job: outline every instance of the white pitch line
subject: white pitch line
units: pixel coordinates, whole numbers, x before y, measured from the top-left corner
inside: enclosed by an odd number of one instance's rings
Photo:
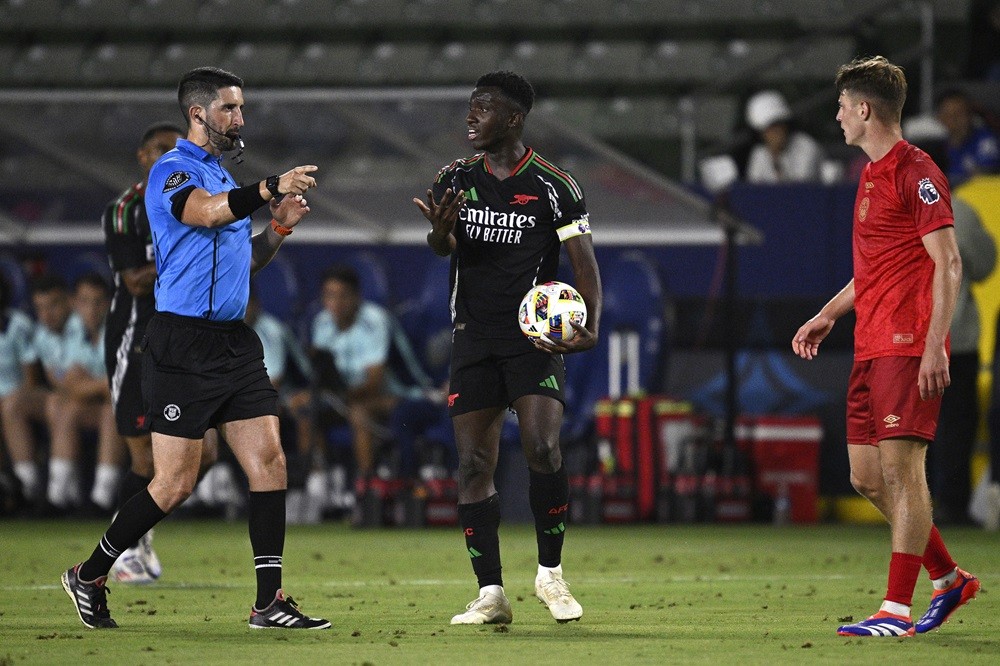
[[[748,576],[722,574],[714,575],[667,576],[659,579],[669,583],[689,583],[693,582],[714,583],[740,582],[835,581],[858,578],[854,575],[838,574],[792,576],[784,574]],[[472,577],[448,579],[397,579],[391,578],[372,580],[331,580],[321,583],[325,587],[422,587],[435,586],[468,585]],[[242,585],[193,582],[177,582],[173,583],[157,583],[136,589],[148,590],[163,589],[244,589],[253,587],[253,582]],[[581,585],[631,584],[636,583],[648,584],[649,580],[645,578],[621,577],[602,577],[587,576],[574,578],[574,582]],[[1,591],[31,591],[62,590],[61,584],[40,584],[38,585],[8,585],[0,586]]]

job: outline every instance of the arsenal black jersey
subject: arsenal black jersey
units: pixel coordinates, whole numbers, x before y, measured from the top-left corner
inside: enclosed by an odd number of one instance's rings
[[[102,223],[110,267],[115,273],[115,291],[106,324],[106,339],[117,348],[123,337],[129,335],[134,338],[145,329],[145,325],[155,312],[154,294],[136,297],[129,292],[120,274],[122,270],[141,267],[154,261],[151,233],[145,208],[143,185],[139,183],[131,187],[108,205],[102,218]],[[133,343],[127,346],[127,351],[139,344],[140,340],[135,338]]]
[[[528,148],[524,156],[508,178],[501,180],[494,176],[484,153],[458,160],[440,171],[432,189],[438,201],[447,188],[466,191],[466,200],[454,230],[457,246],[451,258],[451,311],[454,324],[482,337],[505,338],[522,337],[517,321],[517,310],[522,298],[532,286],[555,279],[559,261],[560,243],[575,236],[591,233],[582,189],[571,175]]]

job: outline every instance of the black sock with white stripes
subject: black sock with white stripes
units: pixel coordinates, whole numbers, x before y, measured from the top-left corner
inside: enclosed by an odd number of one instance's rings
[[[81,581],[89,582],[106,575],[122,551],[135,542],[167,515],[155,502],[149,493],[148,488],[144,488],[125,503],[88,560],[81,565],[78,576]]]
[[[249,492],[249,534],[253,552],[257,582],[257,597],[255,605],[256,610],[262,610],[272,603],[277,592],[281,587],[282,557],[285,534],[285,508],[286,490],[260,492]]]

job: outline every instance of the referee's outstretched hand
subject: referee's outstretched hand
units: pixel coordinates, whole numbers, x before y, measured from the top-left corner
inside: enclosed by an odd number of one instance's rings
[[[531,340],[535,347],[550,354],[565,354],[586,351],[597,345],[597,336],[593,334],[590,330],[574,322],[570,322],[575,331],[575,335],[570,340],[555,340],[547,338],[532,338]]]
[[[302,195],[310,188],[317,186],[315,178],[309,174],[317,171],[319,166],[313,165],[306,165],[293,168],[280,176],[278,184],[278,191],[282,194]]]

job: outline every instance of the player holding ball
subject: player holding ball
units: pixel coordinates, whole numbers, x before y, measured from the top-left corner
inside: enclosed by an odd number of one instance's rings
[[[426,242],[440,256],[451,255],[450,296],[454,329],[448,401],[459,455],[459,518],[480,589],[479,596],[450,621],[454,624],[511,623],[512,608],[504,592],[499,544],[500,502],[494,482],[504,410],[515,411],[530,475],[529,498],[539,547],[535,594],[559,622],[579,620],[583,612],[562,576],[561,563],[568,503],[568,482],[558,443],[563,414],[565,374],[562,354],[585,351],[597,345],[602,298],[600,279],[582,190],[572,176],[524,145],[521,136],[535,95],[529,82],[512,72],[494,72],[480,77],[471,96],[466,120],[469,141],[477,153],[444,167],[424,199],[413,199],[432,226]],[[555,280],[562,245],[567,251],[577,286],[589,314],[586,326],[573,323],[574,335],[561,339],[522,335],[517,318],[520,301],[533,286]]]

